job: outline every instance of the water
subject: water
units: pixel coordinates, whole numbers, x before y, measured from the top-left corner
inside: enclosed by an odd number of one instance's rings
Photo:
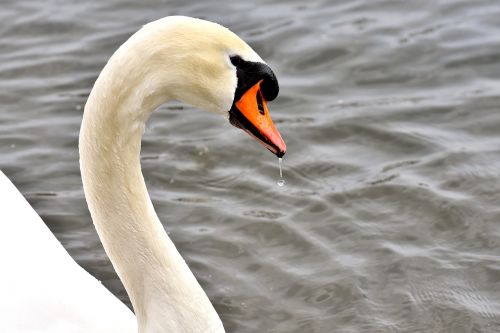
[[[246,135],[215,116],[175,102],[159,109],[149,122],[143,144],[142,167],[154,205],[165,226],[222,317],[228,332],[315,332],[326,333],[337,332],[500,332],[500,319],[500,7],[497,1],[264,1],[100,1],[3,1],[0,13],[0,168],[14,181],[74,258],[128,304],[128,299],[100,245],[85,205],[78,166],[77,139],[84,103],[98,73],[113,51],[145,22],[174,13],[207,18],[225,24],[249,42],[276,72],[281,86],[279,98],[268,107],[287,145],[286,191],[276,185],[276,158]]]

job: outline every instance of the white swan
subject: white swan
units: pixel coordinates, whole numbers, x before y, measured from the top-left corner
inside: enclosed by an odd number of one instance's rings
[[[251,134],[278,156],[283,156],[286,148],[268,113],[266,101],[274,99],[278,93],[278,84],[272,71],[248,45],[227,29],[211,22],[185,17],[168,17],[148,24],[136,33],[115,52],[97,79],[85,107],[79,142],[81,171],[86,198],[94,223],[104,247],[127,291],[134,308],[135,315],[95,279],[76,264],[9,180],[0,171],[0,220],[2,227],[0,234],[0,332],[190,332],[224,332],[223,325],[209,300],[164,230],[155,212],[144,183],[140,165],[140,145],[146,122],[153,110],[166,101],[176,99],[229,117],[230,122]]]

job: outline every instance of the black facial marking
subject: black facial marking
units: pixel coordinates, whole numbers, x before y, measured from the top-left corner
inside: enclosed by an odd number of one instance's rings
[[[263,63],[247,61],[236,55],[232,55],[230,59],[232,63],[236,68],[238,82],[235,94],[234,102],[239,101],[244,93],[258,82],[262,80],[261,86],[261,90],[263,97],[267,102],[275,99],[279,92],[279,87],[277,79],[270,67]]]

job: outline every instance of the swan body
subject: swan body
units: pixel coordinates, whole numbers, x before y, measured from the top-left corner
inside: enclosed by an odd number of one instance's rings
[[[0,331],[23,332],[148,332],[216,333],[225,332],[222,323],[208,298],[163,228],[149,197],[141,171],[140,160],[141,139],[149,116],[162,103],[174,99],[223,115],[234,125],[245,130],[279,157],[287,150],[268,113],[266,101],[274,99],[278,92],[277,80],[271,70],[247,44],[227,29],[215,23],[186,17],[167,17],[146,25],[121,46],[110,59],[99,76],[89,96],[84,113],[79,139],[80,165],[85,195],[94,224],[105,249],[132,302],[135,315],[96,280],[76,264],[9,180],[0,172],[0,192],[2,208],[0,215],[4,230],[0,235],[1,246],[10,252],[0,254],[8,275],[0,276],[0,295],[8,295],[8,300],[0,298],[0,316],[5,317],[0,319]]]

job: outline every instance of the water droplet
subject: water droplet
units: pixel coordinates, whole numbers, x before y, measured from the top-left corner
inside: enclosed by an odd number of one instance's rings
[[[286,183],[284,179],[283,180],[282,165],[282,158],[278,158],[279,166],[280,179],[278,180],[277,185],[281,187],[283,187]]]

